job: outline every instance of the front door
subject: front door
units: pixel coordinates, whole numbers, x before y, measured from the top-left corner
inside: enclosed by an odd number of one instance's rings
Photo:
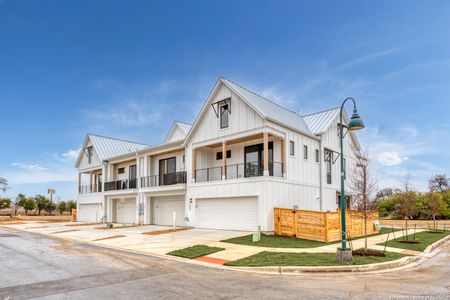
[[[244,148],[245,155],[244,159],[245,171],[245,177],[263,176],[263,168],[264,148],[263,144],[254,145],[248,146]],[[269,151],[268,155],[269,165],[269,172],[270,176],[273,176],[273,142],[269,142],[268,145]]]
[[[129,168],[129,188],[136,188],[137,186],[137,179],[136,181],[137,174],[137,170],[136,165],[131,165]]]
[[[165,185],[176,184],[176,157],[170,157],[172,158],[163,159],[159,160],[159,184],[161,185]]]

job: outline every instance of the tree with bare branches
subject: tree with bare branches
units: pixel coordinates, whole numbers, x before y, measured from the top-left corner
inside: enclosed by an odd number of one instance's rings
[[[442,174],[438,174],[434,176],[429,180],[429,190],[432,192],[438,192],[442,194],[448,191],[449,189],[449,180],[446,175]]]
[[[363,211],[364,224],[365,246],[366,252],[368,247],[367,242],[367,221],[369,216],[369,212],[374,209],[373,202],[373,197],[376,191],[376,186],[377,186],[375,177],[372,175],[370,167],[370,160],[369,162],[367,151],[360,150],[355,152],[356,162],[356,167],[353,172],[353,175],[351,181],[350,186],[354,194],[353,203],[358,209]]]
[[[1,191],[6,192],[6,190],[10,188],[9,184],[7,179],[3,177],[0,177],[0,190],[3,190]]]
[[[416,204],[416,194],[413,190],[411,184],[411,179],[408,173],[403,179],[401,188],[399,192],[394,194],[396,206],[395,204],[396,215],[405,220],[405,228],[407,234],[408,228],[408,220],[412,218],[416,213],[417,209]],[[408,237],[406,233],[406,240],[408,240]]]

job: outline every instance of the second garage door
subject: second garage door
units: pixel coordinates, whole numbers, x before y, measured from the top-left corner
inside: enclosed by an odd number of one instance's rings
[[[152,197],[153,207],[153,223],[159,225],[173,225],[173,213],[176,212],[176,226],[184,226],[184,214],[185,216],[184,196],[166,196],[162,197]]]
[[[196,199],[196,223],[198,228],[216,229],[235,230],[256,231],[258,226],[258,204],[257,197],[243,197],[239,198],[225,198],[203,199]]]
[[[117,222],[119,223],[123,223],[128,224],[137,222],[136,221],[136,200],[133,198],[129,198],[131,199],[127,199],[119,200],[117,204]]]
[[[92,222],[98,222],[102,216],[101,213],[100,207],[100,203],[88,203],[82,204],[80,203],[78,207],[77,216],[77,221]]]

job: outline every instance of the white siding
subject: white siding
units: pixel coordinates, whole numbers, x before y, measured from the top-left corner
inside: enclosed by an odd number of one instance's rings
[[[97,168],[97,167],[101,168],[102,164],[96,151],[95,147],[92,147],[93,151],[91,159],[91,163],[89,163],[87,155],[86,155],[81,148],[80,152],[82,153],[82,157],[79,164],[78,169],[79,171],[88,169]],[[89,140],[86,147],[88,147],[92,146],[91,140],[90,142]]]

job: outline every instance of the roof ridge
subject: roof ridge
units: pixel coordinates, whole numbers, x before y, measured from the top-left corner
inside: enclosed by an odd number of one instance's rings
[[[332,108],[331,108],[320,111],[313,113],[312,113],[305,115],[301,116],[303,117],[307,117],[312,115],[316,115],[317,114],[322,113],[333,110],[341,108],[339,107],[334,107]]]
[[[231,82],[231,83],[235,84],[240,87],[255,95],[256,95],[274,104],[284,109],[301,117],[301,116],[299,113],[287,108],[280,104],[259,94],[242,85],[231,80],[225,77],[221,76],[220,78],[224,79]]]
[[[137,142],[132,141],[119,138],[111,137],[106,136],[97,134],[89,133],[86,135],[90,136],[94,136],[104,138],[111,139],[119,141],[131,143],[135,144],[139,144],[144,146],[148,146],[149,145]]]
[[[193,125],[190,123],[188,123],[183,121],[175,120],[174,123],[180,123],[191,126]]]

